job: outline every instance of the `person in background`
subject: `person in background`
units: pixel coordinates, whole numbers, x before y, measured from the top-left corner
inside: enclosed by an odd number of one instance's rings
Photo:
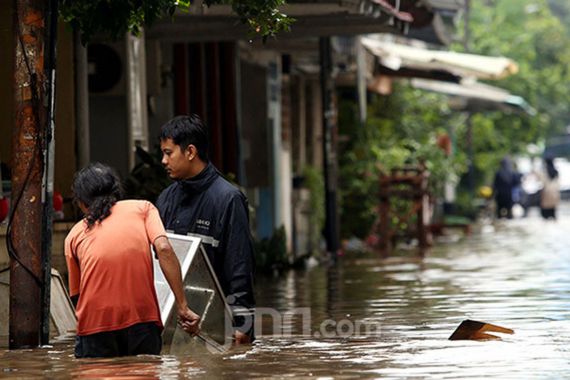
[[[512,196],[513,204],[521,204],[523,199],[523,195],[522,182],[523,174],[519,172],[516,163],[513,163],[513,181]]]
[[[198,334],[199,316],[188,308],[183,288],[180,264],[168,240],[157,209],[150,202],[138,200],[119,200],[121,196],[120,181],[112,169],[108,166],[96,163],[88,166],[77,173],[73,183],[74,198],[85,217],[72,228],[65,240],[65,254],[69,275],[69,288],[72,299],[76,305],[76,314],[78,318],[75,357],[108,357],[143,354],[159,354],[162,347],[161,333],[163,328],[154,283],[152,256],[150,246],[153,245],[162,271],[174,294],[180,325],[191,334]]]
[[[541,192],[540,201],[541,215],[545,220],[551,219],[556,220],[556,209],[560,202],[560,195],[559,174],[557,170],[554,166],[553,158],[546,157],[544,162],[545,170],[539,177],[543,185],[543,188]]]
[[[200,238],[233,314],[233,336],[236,344],[251,343],[254,339],[254,254],[252,238],[250,232],[247,199],[237,188],[226,180],[208,159],[208,140],[206,131],[199,116],[177,116],[162,126],[160,138],[163,155],[162,162],[169,176],[176,181],[162,192],[156,202],[166,229],[182,235],[191,234]]]
[[[513,163],[514,182],[514,186],[512,192],[513,206],[513,210],[517,204],[519,206],[522,212],[521,217],[528,217],[528,208],[529,198],[523,186],[523,183],[525,179],[525,175],[519,171],[516,163]]]
[[[513,189],[516,185],[516,184],[520,179],[513,170],[511,161],[509,157],[505,156],[501,161],[500,165],[500,169],[496,172],[494,180],[493,188],[496,204],[497,219],[505,217],[512,220],[513,194]]]

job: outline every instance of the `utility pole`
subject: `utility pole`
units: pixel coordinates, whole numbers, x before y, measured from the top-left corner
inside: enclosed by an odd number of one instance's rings
[[[467,53],[469,52],[470,29],[469,27],[470,19],[470,0],[465,0],[464,22],[464,34],[463,43],[466,54]]]
[[[12,0],[14,48],[14,124],[12,146],[12,205],[6,240],[10,259],[10,297],[9,348],[14,349],[39,346],[48,343],[49,335],[50,252],[51,238],[51,193],[53,173],[53,125],[55,93],[54,81],[55,73],[55,34],[57,19],[57,0]]]
[[[331,256],[334,262],[336,261],[339,248],[339,228],[337,208],[337,164],[336,145],[334,139],[335,122],[334,124],[335,113],[333,101],[334,87],[334,83],[332,79],[332,58],[330,37],[321,37],[319,41],[320,53],[320,73],[323,119],[323,133],[322,137],[323,151],[323,159],[325,190],[325,210],[326,214],[325,229],[325,237],[327,245],[327,251]]]
[[[466,134],[466,139],[468,151],[468,189],[472,197],[475,192],[475,172],[474,161],[473,138],[473,133],[472,116],[471,111],[467,110],[467,114],[466,125],[467,129]],[[470,49],[469,43],[470,37],[470,30],[469,26],[470,20],[470,0],[465,0],[464,23],[464,33],[463,44],[465,53],[468,53]]]
[[[367,99],[366,76],[366,72],[365,51],[361,41],[361,37],[359,36],[355,38],[357,69],[357,93],[359,112],[359,117],[360,127],[364,127],[366,123],[367,115]]]

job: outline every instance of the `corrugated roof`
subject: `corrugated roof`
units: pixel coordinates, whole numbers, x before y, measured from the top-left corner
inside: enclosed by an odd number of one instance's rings
[[[461,105],[462,108],[494,109],[507,108],[525,112],[533,116],[536,112],[522,97],[511,94],[509,91],[498,87],[485,84],[474,81],[468,81],[460,84],[447,82],[419,79],[412,79],[411,83],[413,87],[424,90],[435,92],[466,99]]]
[[[465,77],[475,77],[479,79],[500,79],[518,72],[518,66],[513,60],[503,57],[494,57],[437,50],[432,50],[390,42],[368,37],[363,37],[361,41],[366,48],[380,60],[381,64],[391,69],[396,71],[401,68],[409,68],[429,70],[444,70],[454,75]]]
[[[412,79],[411,82],[413,87],[420,89],[428,90],[443,93],[449,95],[482,99],[498,102],[505,102],[512,95],[506,90],[497,87],[475,82],[461,84],[446,82],[421,79]]]

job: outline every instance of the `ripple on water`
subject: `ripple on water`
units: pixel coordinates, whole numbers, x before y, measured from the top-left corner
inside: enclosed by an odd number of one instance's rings
[[[291,330],[284,335],[262,334],[251,349],[237,348],[223,355],[204,355],[200,357],[152,356],[103,360],[78,360],[73,358],[73,343],[57,343],[51,348],[15,351],[0,351],[1,378],[57,378],[84,377],[180,379],[189,378],[259,377],[340,379],[356,377],[470,379],[505,378],[565,378],[570,371],[570,236],[568,207],[558,223],[545,223],[536,217],[479,228],[485,233],[448,241],[435,247],[424,260],[418,260],[412,251],[402,252],[400,257],[384,259],[369,253],[347,253],[336,268],[317,267],[307,271],[288,272],[284,277],[258,278],[257,306],[277,309],[282,313],[304,307],[310,308],[310,321],[296,316],[283,325]],[[482,342],[446,340],[461,321],[467,318],[486,321],[515,329],[515,335],[502,336],[503,340]],[[375,328],[345,336],[333,326],[323,329],[326,320]]]

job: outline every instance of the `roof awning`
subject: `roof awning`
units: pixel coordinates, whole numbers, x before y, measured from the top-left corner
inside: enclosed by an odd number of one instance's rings
[[[399,11],[386,0],[345,0],[341,1],[327,0],[312,2],[301,0],[291,0],[278,9],[285,14],[295,19],[289,32],[283,32],[278,35],[279,39],[289,38],[367,34],[372,33],[405,33],[413,19],[409,13]],[[146,31],[147,37],[175,41],[193,41],[234,40],[247,38],[247,27],[240,22],[230,5],[214,5],[207,7],[202,5],[206,2],[200,1],[193,2],[188,13],[177,12],[174,18],[166,18],[159,21]]]
[[[458,84],[447,82],[418,79],[411,79],[412,86],[416,88],[449,95],[453,97],[450,101],[450,105],[453,109],[460,110],[478,111],[495,110],[522,112],[531,115],[536,115],[536,110],[526,102],[524,98],[512,94],[508,91],[498,87],[476,82],[470,82]]]
[[[518,72],[518,66],[513,60],[503,57],[493,57],[447,51],[432,50],[390,42],[364,36],[361,41],[366,48],[379,59],[381,65],[397,73],[400,69],[446,72],[454,76],[463,77],[474,77],[478,79],[500,79]]]

